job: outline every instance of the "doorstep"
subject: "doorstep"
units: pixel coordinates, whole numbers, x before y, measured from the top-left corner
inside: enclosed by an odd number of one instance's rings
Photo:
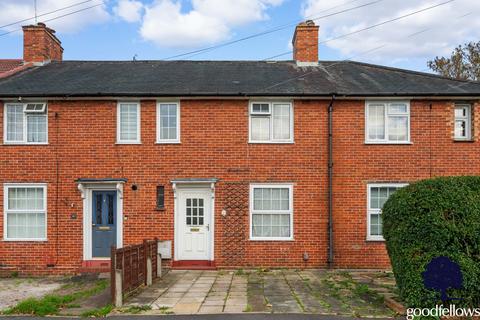
[[[202,260],[180,260],[178,261],[174,261],[173,260],[171,269],[174,270],[216,270],[215,262],[214,261]]]
[[[82,261],[82,264],[79,270],[80,273],[99,273],[110,272],[111,270],[111,263],[110,259],[103,259],[101,260],[86,260]]]

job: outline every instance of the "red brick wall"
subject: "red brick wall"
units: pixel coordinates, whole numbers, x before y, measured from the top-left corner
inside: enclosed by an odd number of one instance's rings
[[[124,244],[138,243],[145,238],[159,237],[164,240],[174,240],[173,193],[170,182],[173,178],[214,177],[221,179],[216,186],[215,213],[215,261],[218,267],[326,267],[327,253],[327,101],[294,101],[295,144],[248,144],[248,101],[234,101],[199,100],[181,102],[181,144],[156,145],[156,101],[141,101],[141,145],[116,145],[116,101],[50,101],[48,110],[49,132],[49,146],[0,146],[0,195],[6,182],[48,182],[48,242],[0,242],[0,271],[18,270],[34,273],[57,272],[74,272],[80,267],[83,257],[82,199],[74,181],[79,178],[127,178],[124,195]],[[409,182],[438,175],[479,174],[480,169],[478,143],[453,143],[453,103],[447,102],[425,102],[413,101],[411,105],[411,145],[364,145],[364,101],[336,101],[334,108],[334,194],[335,267],[388,268],[389,262],[383,242],[366,242],[367,199],[365,186],[369,182]],[[257,182],[294,182],[294,241],[248,241],[249,221],[248,202],[249,184]],[[165,185],[165,211],[155,210],[156,185]],[[477,118],[473,129],[478,140],[480,124]],[[55,200],[57,189],[56,174],[59,170],[58,204]],[[3,132],[3,109],[0,113],[0,131]],[[302,258],[305,251],[310,258],[306,264]],[[55,267],[47,270],[46,263],[54,263]],[[228,212],[226,217],[220,215],[222,208]],[[137,192],[131,189],[132,184],[139,186]],[[0,196],[0,206],[3,212],[3,196]],[[0,215],[0,224],[2,228],[4,215]],[[70,217],[75,212],[76,220]]]

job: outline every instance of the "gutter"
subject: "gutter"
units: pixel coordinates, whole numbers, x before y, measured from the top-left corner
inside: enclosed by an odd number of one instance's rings
[[[329,269],[333,268],[334,264],[334,249],[333,226],[333,106],[335,99],[335,94],[332,94],[330,102],[328,106],[328,259],[327,261]]]

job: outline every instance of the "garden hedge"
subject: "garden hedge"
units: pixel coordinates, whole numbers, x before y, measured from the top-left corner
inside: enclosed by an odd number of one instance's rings
[[[388,251],[399,290],[400,296],[408,307],[431,307],[441,303],[440,292],[425,285],[422,275],[426,270],[429,263],[437,257],[446,257],[459,266],[461,271],[463,280],[460,288],[456,289],[454,284],[447,291],[449,298],[458,298],[462,300],[449,300],[459,306],[480,306],[480,176],[466,176],[464,177],[444,177],[420,181],[400,189],[393,194],[384,205],[382,213],[384,225],[384,235]]]

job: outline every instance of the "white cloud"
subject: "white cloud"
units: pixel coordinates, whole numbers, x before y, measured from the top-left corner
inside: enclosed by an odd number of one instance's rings
[[[266,12],[272,6],[280,5],[284,0],[191,0],[191,9],[186,12],[181,2],[172,0],[156,0],[150,5],[145,6],[145,13],[140,31],[141,36],[146,40],[163,47],[196,47],[202,45],[215,43],[227,39],[231,34],[232,28],[263,20],[268,19]]]
[[[338,50],[344,58],[355,57],[355,60],[368,60],[374,62],[389,62],[415,58],[430,59],[438,55],[448,55],[455,46],[470,40],[478,40],[480,36],[480,20],[474,18],[480,9],[480,1],[460,0],[456,1],[412,16],[407,18],[341,39],[325,43],[328,47]],[[392,1],[388,0],[359,9],[316,21],[320,26],[320,41],[331,38],[363,28],[437,4],[443,1],[428,0],[424,1],[412,0]],[[305,17],[313,16],[327,8],[338,6],[333,12],[359,5],[368,1],[356,2],[341,6],[346,0],[304,0],[301,14]],[[387,46],[374,52],[362,54],[367,51],[383,45]],[[473,11],[475,14],[465,17],[460,17]],[[419,33],[413,37],[413,33]],[[418,32],[429,29],[421,33]]]
[[[106,9],[106,3],[99,6],[50,21],[47,21],[46,24],[60,33],[75,32],[89,25],[103,23],[109,19],[109,14]],[[0,25],[4,25],[29,18],[35,15],[33,0],[0,0]],[[42,0],[37,2],[37,11],[39,16],[38,21],[41,22],[66,14],[92,6],[101,2],[88,2],[78,5],[73,6],[70,8],[46,15],[43,14],[76,4],[80,1],[68,0]],[[18,29],[21,25],[34,24],[34,19],[2,29],[2,31],[8,31]]]
[[[114,13],[121,18],[126,21],[130,23],[140,21],[142,17],[142,12],[143,6],[142,2],[134,0],[119,0],[117,5],[113,9]]]

